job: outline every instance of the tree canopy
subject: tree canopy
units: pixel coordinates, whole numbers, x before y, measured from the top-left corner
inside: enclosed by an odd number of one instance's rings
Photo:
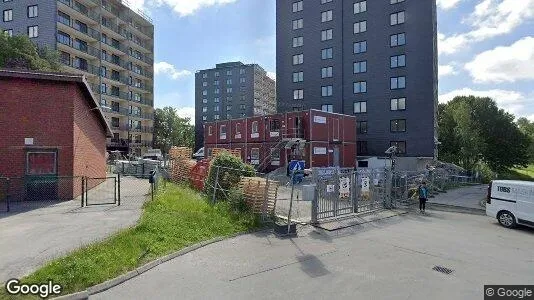
[[[20,35],[11,37],[4,33],[0,33],[0,68],[10,68],[47,71],[60,71],[61,67],[59,63],[59,56],[57,51],[44,47],[40,48],[35,45],[28,36]]]
[[[168,153],[168,152],[172,146],[190,147],[191,149],[194,145],[194,126],[190,124],[190,119],[178,116],[176,109],[171,107],[165,107],[162,109],[155,109],[154,128],[154,141],[155,147],[161,149],[164,153]]]
[[[529,140],[528,152],[529,156],[529,161],[530,163],[534,163],[534,122],[530,122],[527,118],[519,118],[517,122],[518,126],[521,131],[528,136]]]
[[[455,98],[447,104],[440,104],[438,118],[440,143],[439,154],[441,160],[457,164],[468,170],[473,170],[476,165],[481,162],[486,163],[494,172],[501,172],[515,166],[525,166],[528,162],[528,148],[530,144],[529,137],[519,129],[518,125],[514,122],[514,116],[497,107],[495,101],[490,98],[483,98],[471,96],[461,96]]]

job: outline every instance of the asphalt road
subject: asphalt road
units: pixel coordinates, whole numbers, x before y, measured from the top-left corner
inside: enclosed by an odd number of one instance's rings
[[[302,227],[298,238],[280,239],[266,233],[250,234],[216,243],[172,260],[114,288],[92,297],[90,299],[483,299],[483,285],[488,284],[534,284],[534,230],[525,228],[509,230],[499,226],[496,221],[488,217],[444,212],[430,212],[425,215],[413,213],[369,223],[343,230],[328,233],[308,227]],[[436,266],[442,266],[454,271],[449,275],[432,270]]]

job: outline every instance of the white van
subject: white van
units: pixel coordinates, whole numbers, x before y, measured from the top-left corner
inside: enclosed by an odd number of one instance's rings
[[[518,224],[534,227],[534,182],[503,180],[495,180],[490,183],[488,190],[486,205],[486,214],[497,219],[501,225],[508,228],[512,228]]]

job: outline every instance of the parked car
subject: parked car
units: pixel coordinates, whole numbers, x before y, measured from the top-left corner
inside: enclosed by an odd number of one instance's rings
[[[204,147],[201,148],[196,152],[192,155],[192,158],[198,160],[204,159],[205,156],[204,151]]]
[[[503,180],[496,180],[491,182],[488,188],[486,207],[486,214],[491,217],[497,218],[498,222],[503,226],[508,228],[512,228],[519,224],[534,227],[534,182]]]

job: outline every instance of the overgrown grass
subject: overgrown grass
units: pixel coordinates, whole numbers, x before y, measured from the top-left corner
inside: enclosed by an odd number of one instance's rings
[[[253,214],[235,214],[227,203],[222,203],[212,206],[198,193],[190,188],[167,183],[165,188],[156,196],[155,200],[145,204],[144,212],[137,226],[123,231],[103,241],[75,251],[65,257],[54,260],[23,279],[22,282],[39,283],[45,283],[50,280],[63,286],[63,294],[81,291],[88,287],[98,284],[134,269],[148,262],[196,243],[217,237],[226,236],[256,228],[259,224]],[[0,299],[12,299],[2,288],[0,292]]]
[[[501,175],[499,179],[517,180],[530,181],[534,181],[534,165],[530,165],[526,168],[517,169],[517,168],[512,169],[507,173]]]

